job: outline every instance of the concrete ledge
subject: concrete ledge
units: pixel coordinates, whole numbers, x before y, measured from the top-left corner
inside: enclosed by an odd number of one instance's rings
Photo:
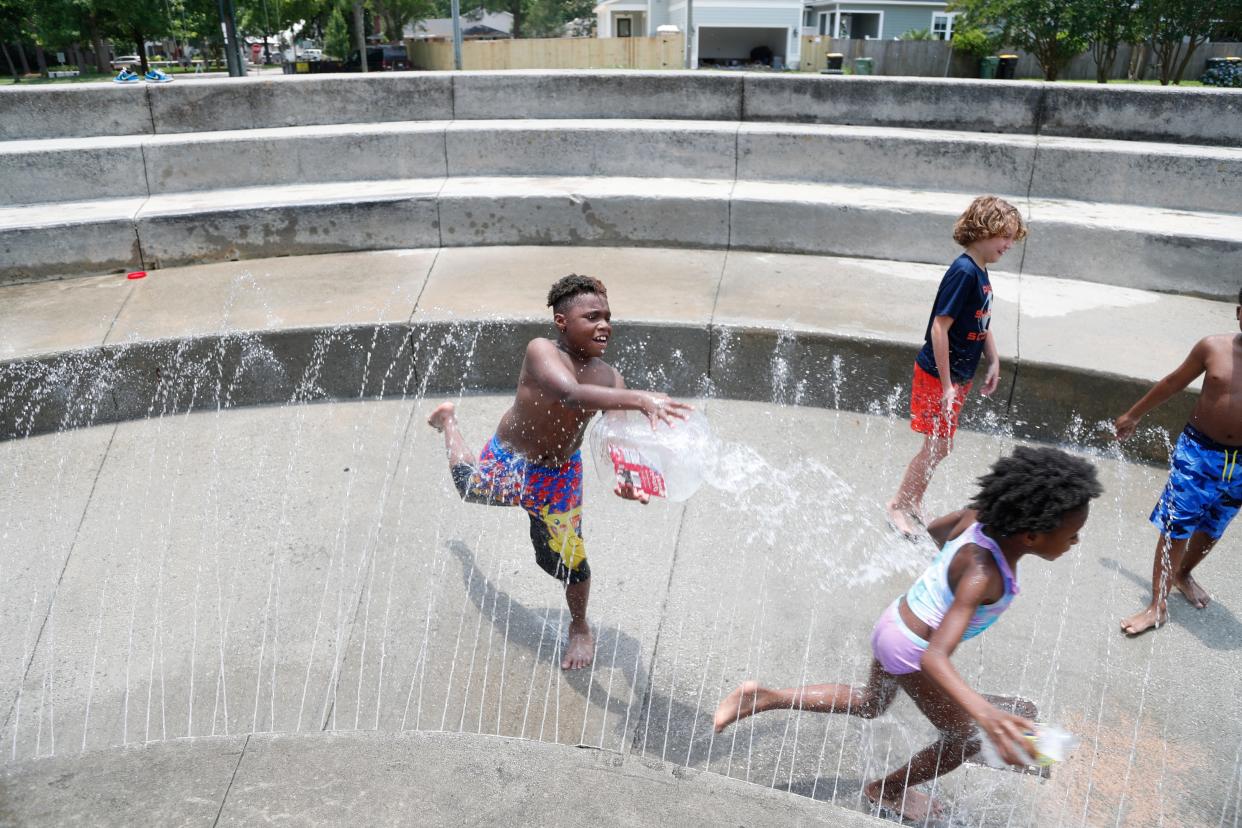
[[[385,182],[367,187],[365,194],[355,195],[356,187],[297,187],[213,192],[199,199],[192,196],[168,196],[149,200],[136,218],[138,236],[142,241],[143,260],[152,268],[179,264],[316,253],[438,246],[440,237],[436,197],[439,181],[418,181]]]
[[[640,246],[726,247],[729,243],[729,192],[732,182],[666,179],[546,178],[449,178],[439,196],[442,245],[449,246],[469,245],[584,244]]]
[[[25,139],[104,135],[124,136],[154,133],[147,85],[136,88],[118,85],[109,82],[31,87],[10,85],[0,89],[0,141]]]
[[[1238,213],[1237,188],[1242,185],[1242,149],[882,127],[620,119],[604,120],[415,121],[234,130],[175,135],[33,140],[0,143],[0,195],[17,204],[135,195],[152,195],[240,187],[453,176],[615,176],[847,184],[970,192],[1027,193],[1031,196]],[[944,169],[954,169],[952,180],[946,180]]]
[[[715,251],[514,247],[342,255],[171,270],[128,285],[117,277],[67,292],[52,284],[6,289],[8,340],[0,348],[0,439],[149,416],[152,410],[174,411],[319,400],[510,389],[527,341],[549,330],[538,310],[550,279],[569,271],[598,273],[608,281],[618,323],[609,357],[634,384],[684,396],[720,396],[906,417],[911,367],[942,266]],[[1198,337],[1233,325],[1232,305],[1025,276],[993,273],[997,299],[995,324],[1005,383],[991,400],[972,403],[965,423],[974,429],[1101,446],[1110,442],[1097,423],[1111,420],[1182,359]],[[1178,431],[1195,396],[1190,392],[1149,416],[1147,423]],[[42,320],[70,321],[74,334],[59,347]],[[1132,444],[1137,455],[1160,461],[1165,444]],[[238,298],[236,274],[243,270],[260,294]],[[1150,329],[1141,358],[1134,353],[1128,331]],[[1091,324],[1103,312],[1124,320],[1119,332]],[[90,346],[76,331],[107,331]]]
[[[158,134],[210,131],[221,128],[252,128],[302,125],[423,120],[448,120],[452,118],[452,92],[449,73],[415,73],[411,72],[318,76],[285,76],[257,79],[220,79],[152,87],[150,97],[152,131]]]
[[[15,205],[125,197],[146,197],[149,193],[143,147],[140,139],[115,137],[107,139],[46,139],[27,141],[0,142],[0,204]]]
[[[7,88],[0,95],[0,140],[91,135],[163,134],[280,126],[424,120],[538,118],[614,119],[625,118],[768,121],[919,128],[1238,146],[1236,124],[1242,103],[1228,90],[1134,88],[957,79],[740,75],[708,72],[642,72],[620,71],[549,71],[384,73],[211,80],[132,89],[108,84],[84,84],[65,89]]]
[[[666,764],[645,757],[529,740],[490,736],[412,732],[391,734],[360,731],[301,735],[257,735],[176,741],[23,763],[9,768],[0,779],[0,817],[25,825],[89,823],[108,827],[139,823],[249,825],[270,820],[274,812],[300,825],[341,825],[364,812],[370,825],[408,825],[412,821],[451,827],[506,823],[555,826],[594,824],[641,826],[674,822],[689,826],[717,826],[723,823],[801,825],[825,823],[853,828],[885,824],[866,814],[713,773]],[[579,785],[557,785],[552,796],[548,780],[579,779]]]
[[[1045,96],[1040,117],[1040,133],[1047,135],[1203,144],[1235,147],[1242,146],[1242,99],[1231,90],[1194,88],[1101,86],[1078,84],[1043,84]]]
[[[954,79],[903,78],[898,82],[882,77],[843,77],[809,75],[765,76],[747,75],[742,120],[925,128],[1004,133],[1033,134],[1037,132],[1037,115],[1043,84],[1030,82],[1003,82]]]
[[[652,71],[520,71],[452,73],[455,119],[536,118],[639,118],[717,120],[742,120],[742,76],[711,73]]]
[[[737,122],[633,120],[577,120],[565,121],[500,120],[494,121],[458,121],[449,126],[445,138],[448,176],[607,176],[730,179],[737,175]]]
[[[281,187],[261,187],[60,205],[0,210],[0,283],[125,267],[140,261],[148,266],[356,250],[493,245],[595,245],[715,248],[852,256],[937,264],[958,255],[947,231],[972,195],[924,190],[809,183],[589,176],[585,177],[501,177],[332,182]],[[1178,212],[1145,207],[1036,199],[1027,201],[1031,234],[1025,243],[1024,272],[1153,290],[1174,291],[1229,300],[1236,296],[1236,278],[1220,267],[1221,259],[1242,254],[1242,215]],[[142,245],[135,258],[131,233],[123,228],[129,215]]]

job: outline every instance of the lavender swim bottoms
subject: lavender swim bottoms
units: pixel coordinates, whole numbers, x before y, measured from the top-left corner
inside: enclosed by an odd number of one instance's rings
[[[871,640],[874,655],[885,671],[893,675],[902,675],[918,672],[921,668],[921,659],[929,644],[914,634],[901,619],[898,608],[899,598],[881,614],[874,627]]]

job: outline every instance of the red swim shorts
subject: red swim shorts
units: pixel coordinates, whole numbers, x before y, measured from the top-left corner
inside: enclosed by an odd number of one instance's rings
[[[951,414],[946,423],[941,411],[942,386],[940,379],[930,374],[915,362],[911,394],[911,427],[914,431],[931,436],[952,438],[956,432],[961,409],[973,383],[969,382],[954,386],[955,395]]]

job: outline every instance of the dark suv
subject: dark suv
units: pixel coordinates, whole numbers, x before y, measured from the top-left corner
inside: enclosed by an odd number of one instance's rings
[[[368,71],[384,71],[407,70],[412,68],[405,47],[400,45],[367,46],[367,65]],[[342,67],[343,71],[361,71],[361,64],[359,53],[356,49],[349,56]]]

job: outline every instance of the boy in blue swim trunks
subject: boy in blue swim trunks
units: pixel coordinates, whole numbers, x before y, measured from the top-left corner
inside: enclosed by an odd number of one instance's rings
[[[1054,562],[1078,542],[1078,534],[1088,518],[1090,502],[1102,492],[1093,466],[1087,461],[1052,448],[1017,447],[1012,456],[999,459],[979,482],[979,490],[969,507],[929,522],[928,533],[941,550],[917,581],[883,611],[873,627],[871,641],[873,656],[867,685],[824,684],[780,689],[766,687],[747,680],[720,703],[713,718],[716,732],[755,713],[783,709],[845,714],[873,720],[890,707],[900,689],[906,693],[941,734],[937,741],[915,754],[905,765],[864,785],[863,794],[878,808],[892,812],[908,821],[924,824],[942,811],[939,802],[916,787],[956,768],[982,751],[981,730],[1007,763],[1028,766],[1033,758],[1025,735],[1034,729],[1035,704],[1023,699],[979,694],[955,669],[950,659],[959,645],[990,628],[1018,593],[1018,563],[1028,555]]]
[[[458,427],[454,403],[444,402],[429,415],[428,423],[444,434],[452,480],[463,500],[491,505],[520,506],[528,513],[536,560],[541,568],[564,583],[571,622],[562,669],[578,669],[593,661],[594,643],[586,616],[590,587],[590,570],[582,535],[582,463],[579,449],[588,424],[599,410],[640,410],[654,423],[683,419],[690,407],[659,393],[627,389],[620,373],[602,360],[612,334],[606,287],[593,277],[571,274],[554,283],[546,299],[559,334],[556,340],[536,338],[527,345],[514,403],[503,415],[495,435],[477,457],[468,449]],[[646,503],[650,497],[638,487],[618,485],[616,495]]]
[[[1242,473],[1235,468],[1242,454],[1242,335],[1236,333],[1204,337],[1195,345],[1181,365],[1160,381],[1129,410],[1114,421],[1117,439],[1129,439],[1144,415],[1187,387],[1197,376],[1204,375],[1201,393],[1170,459],[1170,475],[1165,488],[1149,519],[1161,531],[1154,557],[1151,602],[1146,608],[1122,620],[1121,627],[1127,635],[1136,635],[1166,622],[1169,587],[1177,587],[1195,608],[1205,608],[1211,597],[1191,575],[1222,535],[1242,505]],[[1242,328],[1242,290],[1235,314]]]

